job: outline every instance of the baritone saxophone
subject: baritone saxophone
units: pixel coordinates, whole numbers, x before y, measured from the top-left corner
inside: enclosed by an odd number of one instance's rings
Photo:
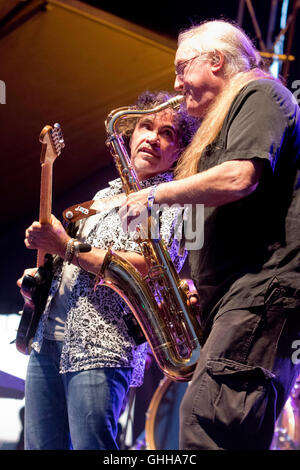
[[[142,276],[138,270],[130,263],[109,249],[103,262],[96,285],[104,285],[112,289],[119,294],[132,312],[150,346],[157,364],[165,375],[175,381],[190,381],[200,353],[201,328],[191,309],[188,299],[189,293],[188,283],[179,278],[163,240],[144,237],[142,232],[137,232],[137,240],[147,265],[148,272],[146,276]],[[144,114],[151,114],[159,112],[168,107],[178,108],[183,96],[176,96],[152,109],[144,110],[138,110],[134,108],[118,108],[110,113],[105,122],[107,134],[107,142],[123,185],[123,189],[126,194],[140,190],[140,185],[126,149],[122,135],[117,131],[117,124],[125,117],[138,117]],[[154,223],[148,213],[148,229]]]

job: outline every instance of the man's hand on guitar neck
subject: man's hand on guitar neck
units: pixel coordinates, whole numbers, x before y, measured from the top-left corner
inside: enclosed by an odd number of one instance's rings
[[[57,255],[64,258],[67,243],[70,239],[69,235],[66,232],[60,221],[53,215],[51,215],[51,224],[41,224],[37,221],[33,222],[31,226],[26,229],[25,234],[25,238],[24,243],[28,249],[39,249],[44,251],[50,254]]]

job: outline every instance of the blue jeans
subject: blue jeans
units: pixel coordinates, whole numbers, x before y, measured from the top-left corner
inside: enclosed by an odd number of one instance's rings
[[[66,450],[72,448],[76,450],[111,450],[118,449],[116,442],[118,427],[118,421],[124,399],[128,391],[132,372],[132,368],[101,368],[63,374],[59,374],[59,365],[62,343],[44,339],[40,354],[32,350],[29,361],[25,386],[25,450]]]

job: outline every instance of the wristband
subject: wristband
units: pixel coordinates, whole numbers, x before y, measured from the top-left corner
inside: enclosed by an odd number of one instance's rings
[[[75,240],[74,243],[74,253],[77,258],[80,252],[81,253],[85,253],[91,251],[92,247],[91,245],[87,243],[83,243],[77,240]]]
[[[74,254],[74,248],[75,238],[74,240],[73,238],[69,240],[67,244],[64,259],[64,261],[70,264],[73,258]]]
[[[77,258],[78,256],[78,255],[80,252],[80,242],[77,240],[75,240],[74,243],[74,253]]]
[[[152,187],[151,187],[150,191],[148,195],[147,207],[148,211],[149,212],[150,212],[153,206],[155,198],[156,191],[158,186],[156,185]]]

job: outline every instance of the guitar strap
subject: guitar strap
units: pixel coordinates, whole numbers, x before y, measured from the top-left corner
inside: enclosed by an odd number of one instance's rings
[[[124,193],[109,197],[103,198],[99,200],[92,200],[77,204],[71,206],[64,210],[62,215],[64,219],[67,223],[75,223],[83,219],[99,213],[103,211],[107,211],[112,209],[116,207],[120,207],[124,201],[126,197]]]

